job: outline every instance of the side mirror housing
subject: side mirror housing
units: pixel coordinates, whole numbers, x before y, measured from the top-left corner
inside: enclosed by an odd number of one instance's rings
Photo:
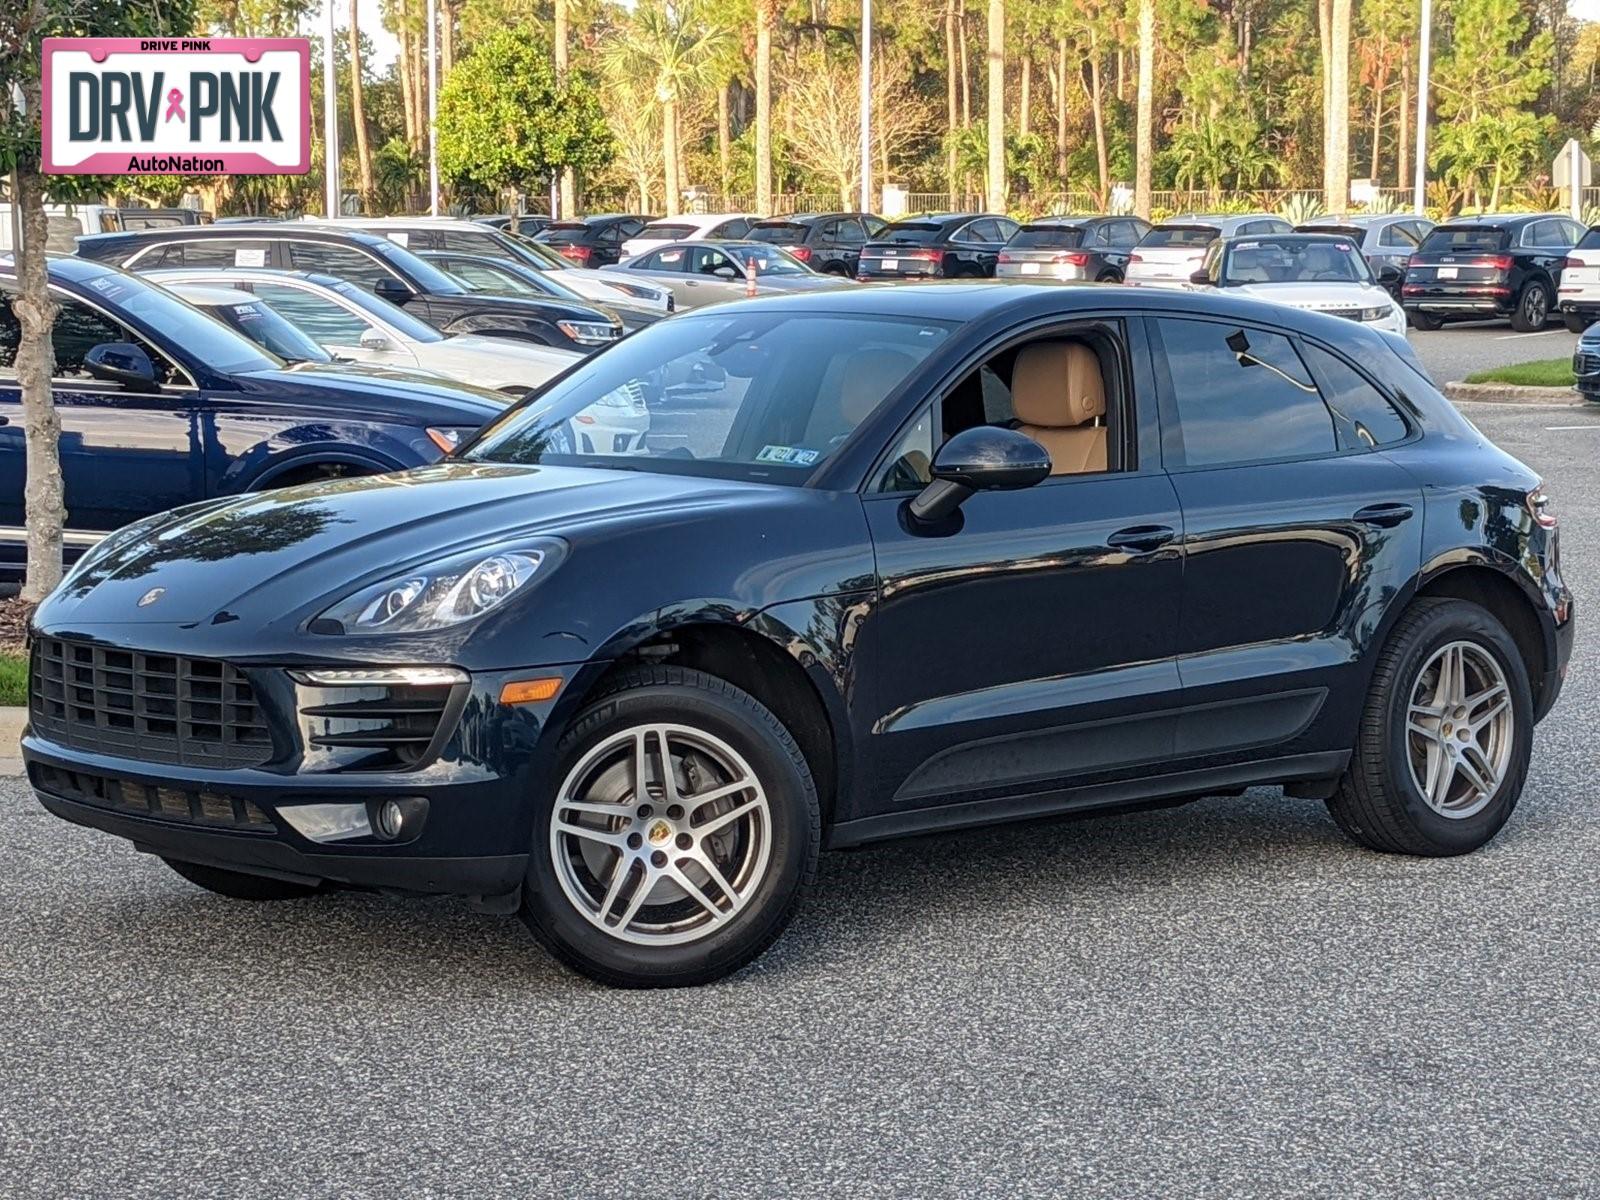
[[[713,274],[720,278],[732,280],[738,278],[739,274],[734,268],[724,265],[715,268]]]
[[[962,431],[949,439],[936,453],[930,468],[932,482],[909,503],[910,514],[916,521],[930,525],[951,516],[973,493],[986,490],[1013,490],[1033,486],[1048,477],[1052,468],[1049,455],[1041,445],[1021,432],[996,426],[980,426]]]
[[[1202,268],[1192,272],[1189,278],[1189,282],[1194,285],[1201,286],[1211,286],[1211,279],[1207,270]]]
[[[127,342],[112,342],[96,345],[87,352],[84,359],[85,370],[95,379],[118,384],[131,389],[155,390],[158,386],[153,363],[144,349],[135,344]]]
[[[405,284],[396,278],[386,276],[379,279],[374,286],[374,293],[381,298],[397,305],[403,305],[411,299],[413,293]]]
[[[360,335],[359,344],[362,349],[370,351],[384,351],[392,348],[389,338],[378,329],[369,327]]]

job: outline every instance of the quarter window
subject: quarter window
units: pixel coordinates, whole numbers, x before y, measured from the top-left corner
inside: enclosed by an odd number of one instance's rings
[[[1303,343],[1304,356],[1321,383],[1323,396],[1332,412],[1341,449],[1369,449],[1402,441],[1410,432],[1404,420],[1384,396],[1361,375],[1342,360],[1317,346]]]
[[[315,294],[291,286],[255,281],[251,285],[254,293],[285,318],[321,345],[358,347],[362,334],[370,328],[369,324],[340,305]]]
[[[1192,467],[1331,454],[1338,450],[1333,419],[1292,344],[1283,335],[1204,321],[1169,319],[1158,322],[1176,408],[1184,463]]]

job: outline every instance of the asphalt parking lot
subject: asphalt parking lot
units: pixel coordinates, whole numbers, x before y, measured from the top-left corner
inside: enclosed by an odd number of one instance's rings
[[[1440,383],[1463,380],[1472,373],[1508,364],[1571,356],[1578,339],[1558,322],[1553,322],[1542,332],[1518,334],[1505,321],[1452,323],[1437,331],[1429,332],[1413,329],[1408,332],[1410,342],[1434,379]]]
[[[175,1195],[886,1196],[1600,1196],[1600,747],[1589,728],[1600,697],[1594,615],[1600,608],[1600,411],[1482,406],[1470,413],[1483,430],[1545,472],[1564,524],[1566,572],[1579,600],[1580,636],[1564,699],[1540,731],[1522,807],[1494,844],[1470,858],[1424,862],[1370,854],[1343,840],[1320,806],[1268,791],[1156,813],[995,829],[825,856],[818,892],[780,944],[739,977],[706,989],[668,993],[610,993],[558,968],[512,922],[454,906],[349,894],[272,906],[239,905],[201,892],[120,842],[48,818],[16,780],[0,781],[0,1137],[0,1196],[166,1197]]]

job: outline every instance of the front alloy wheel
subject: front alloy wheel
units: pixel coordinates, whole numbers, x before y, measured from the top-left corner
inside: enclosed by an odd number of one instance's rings
[[[724,680],[682,667],[640,666],[622,672],[588,703],[561,741],[556,786],[543,805],[524,894],[523,919],[538,938],[562,960],[600,982],[633,987],[678,986],[708,982],[746,965],[776,939],[813,881],[821,837],[820,808],[808,763],[787,728],[758,700]]]

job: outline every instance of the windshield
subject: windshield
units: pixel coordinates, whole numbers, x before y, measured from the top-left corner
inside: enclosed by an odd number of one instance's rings
[[[263,302],[257,300],[230,304],[205,305],[206,311],[286,362],[332,363],[333,358],[299,329]]]
[[[444,340],[444,335],[436,329],[418,319],[402,308],[382,299],[347,281],[329,279],[321,284],[347,301],[397,331],[409,340],[423,342],[436,342]]]
[[[91,277],[84,285],[91,295],[115,306],[114,315],[132,319],[154,330],[157,343],[164,351],[169,345],[215,372],[226,374],[278,369],[283,363],[231,328],[159,286],[118,272]]]
[[[492,424],[463,452],[467,460],[524,464],[572,464],[800,484],[848,438],[849,434],[951,334],[950,323],[876,316],[758,311],[720,313],[712,311],[656,324],[578,366],[533,400],[523,402]]]
[[[1346,239],[1253,238],[1228,244],[1223,259],[1220,279],[1221,285],[1276,284],[1315,282],[1371,283],[1370,270],[1354,244]]]
[[[741,267],[745,267],[754,260],[758,275],[778,276],[787,275],[807,275],[813,273],[787,252],[776,247],[764,245],[730,244],[723,247],[729,255],[738,261]]]
[[[1219,229],[1211,226],[1158,226],[1151,229],[1138,244],[1140,248],[1182,247],[1193,248],[1205,247],[1219,236]]]
[[[388,260],[417,287],[424,292],[439,295],[459,295],[467,289],[448,275],[412,252],[385,238],[374,240],[371,247],[379,256]]]
[[[1468,253],[1500,250],[1506,246],[1508,238],[1504,230],[1487,227],[1439,227],[1429,232],[1419,248],[1420,253],[1431,254]]]
[[[753,226],[747,235],[750,239],[775,244],[789,245],[803,243],[807,233],[807,226],[789,223],[763,223]]]
[[[1080,246],[1085,232],[1080,227],[1062,226],[1031,226],[1020,229],[1008,242],[1008,248],[1019,249],[1065,249]]]
[[[528,235],[503,231],[503,236],[514,245],[514,249],[519,252],[524,259],[542,270],[549,271],[571,270],[575,269],[570,262]]]

